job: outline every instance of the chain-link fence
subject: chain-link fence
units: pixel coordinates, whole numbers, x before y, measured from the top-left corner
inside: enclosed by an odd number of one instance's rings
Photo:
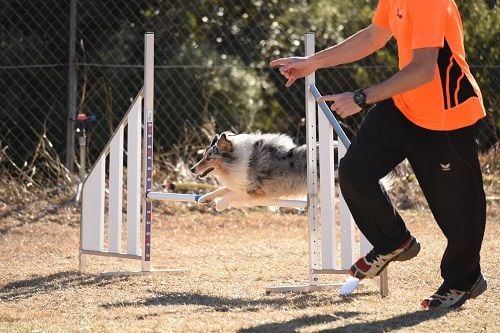
[[[189,162],[214,133],[227,130],[238,132],[256,131],[289,133],[298,142],[303,142],[304,90],[302,83],[286,89],[282,77],[267,65],[272,58],[303,53],[303,33],[315,30],[318,49],[334,44],[369,24],[376,2],[372,0],[354,1],[259,0],[243,1],[221,0],[169,0],[117,1],[74,0],[63,2],[54,0],[2,1],[0,7],[0,98],[0,160],[2,171],[46,178],[54,176],[54,168],[47,166],[49,158],[66,161],[78,151],[75,146],[73,123],[69,119],[79,113],[96,116],[96,122],[87,125],[89,160],[93,161],[108,139],[142,84],[143,36],[144,31],[154,31],[156,38],[155,63],[155,149],[163,153],[164,162],[173,163],[180,158]],[[495,2],[458,3],[463,13],[470,63],[483,91],[488,117],[480,125],[478,133],[482,149],[487,149],[496,143],[500,122],[498,99],[500,66],[498,62],[500,35],[498,11],[491,9]],[[397,71],[395,48],[392,42],[388,48],[356,64],[318,72],[317,85],[323,93],[350,90],[380,81]],[[361,120],[362,114],[343,123],[349,135],[354,133]]]

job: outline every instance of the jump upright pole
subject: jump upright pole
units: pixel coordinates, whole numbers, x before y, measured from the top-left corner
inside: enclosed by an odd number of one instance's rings
[[[153,119],[154,115],[153,111],[154,103],[154,33],[145,33],[145,43],[144,48],[145,52],[144,75],[144,113],[143,117],[145,126],[143,142],[144,146],[143,148],[145,157],[143,161],[144,179],[144,187],[143,198],[146,198],[149,193],[152,189],[153,173]],[[143,200],[144,239],[143,246],[144,246],[141,267],[142,271],[151,271],[151,243],[152,221],[152,204],[151,200]]]

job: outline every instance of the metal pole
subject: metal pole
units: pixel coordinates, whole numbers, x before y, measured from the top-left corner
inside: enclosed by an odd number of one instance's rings
[[[75,205],[80,202],[83,185],[85,179],[86,173],[86,131],[84,125],[79,134],[79,158],[80,156],[79,174],[80,178],[78,182],[74,203]]]
[[[80,177],[80,181],[82,184],[84,180],[86,175],[86,131],[84,127],[83,127],[81,131],[82,131],[79,137],[79,146],[80,164],[79,173]]]
[[[67,102],[68,114],[67,121],[65,166],[72,173],[74,169],[74,153],[75,147],[74,126],[74,122],[70,119],[75,119],[77,106],[76,107],[77,85],[77,76],[76,53],[76,35],[77,7],[77,0],[70,0],[70,14],[69,37],[69,51],[68,74],[68,104]]]
[[[324,101],[318,104],[325,115],[334,129],[339,138],[344,145],[344,147],[349,148],[350,144],[350,141],[344,131],[328,106]],[[316,99],[320,98],[321,96],[316,86],[313,84],[308,87],[310,91]]]

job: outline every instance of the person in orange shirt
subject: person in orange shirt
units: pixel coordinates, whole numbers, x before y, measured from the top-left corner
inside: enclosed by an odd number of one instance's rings
[[[487,283],[480,268],[480,254],[486,219],[486,206],[482,177],[473,130],[474,124],[485,116],[481,93],[465,59],[462,22],[454,0],[379,0],[371,25],[338,44],[308,57],[293,57],[277,59],[270,62],[270,66],[279,66],[280,73],[287,79],[286,86],[318,69],[352,62],[363,58],[383,47],[392,36],[396,39],[398,47],[399,71],[385,81],[364,89],[323,96],[319,101],[330,101],[332,110],[344,119],[365,109],[370,110],[339,166],[340,187],[357,225],[375,248],[352,265],[350,274],[361,279],[375,277],[392,261],[410,260],[420,252],[420,243],[408,230],[379,181],[406,158],[411,164],[435,219],[448,241],[441,263],[442,284],[434,294],[421,302],[422,307],[431,309],[460,307],[467,299],[477,297],[487,289]]]

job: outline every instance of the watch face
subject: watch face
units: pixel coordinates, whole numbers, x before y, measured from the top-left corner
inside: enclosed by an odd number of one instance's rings
[[[360,93],[355,93],[354,98],[354,100],[356,104],[360,104],[361,100],[360,102],[360,97],[362,97],[358,94]]]
[[[361,91],[356,91],[353,98],[356,104],[359,104],[357,105],[362,106],[366,104],[366,95]]]

